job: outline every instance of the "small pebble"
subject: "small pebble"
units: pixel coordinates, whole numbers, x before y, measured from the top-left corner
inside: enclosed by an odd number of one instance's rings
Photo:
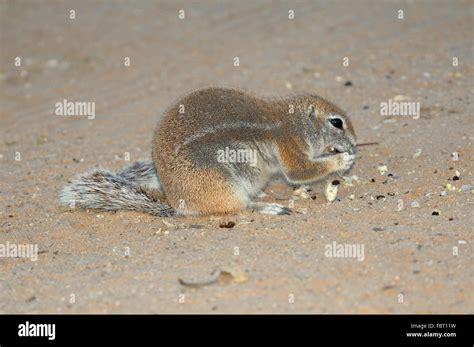
[[[174,227],[176,225],[171,224],[173,223],[167,222],[167,221],[163,219],[162,221],[166,226],[170,227]]]
[[[343,176],[343,182],[344,186],[348,186],[350,187],[354,186],[354,182],[358,182],[359,180],[359,179],[357,175],[354,175],[350,176]]]
[[[381,175],[384,175],[388,170],[386,165],[381,165],[377,168]]]
[[[413,155],[412,157],[414,158],[414,159],[419,157],[421,155],[422,151],[422,149],[417,149]]]
[[[446,185],[446,189],[449,190],[455,190],[455,187],[449,183],[447,184]]]
[[[233,228],[235,226],[235,222],[231,221],[226,221],[228,222],[223,222],[219,224],[219,227],[224,228]]]
[[[439,216],[440,213],[437,211],[433,211],[432,214],[434,216]]]
[[[410,101],[411,99],[410,97],[402,95],[397,95],[393,97],[393,100],[396,101]]]
[[[295,190],[294,189],[293,196],[294,200],[298,200],[298,196],[299,197],[306,199],[309,199],[310,197],[309,193],[308,195],[309,187],[309,186],[304,185],[299,188]]]
[[[420,206],[419,202],[415,200],[416,201],[412,201],[411,203],[411,207],[414,208],[419,208]]]
[[[349,87],[353,85],[353,83],[349,80],[345,82],[344,85],[344,86]]]

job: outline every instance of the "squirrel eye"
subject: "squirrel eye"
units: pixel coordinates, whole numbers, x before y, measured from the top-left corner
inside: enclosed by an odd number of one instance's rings
[[[330,119],[330,123],[335,127],[342,130],[343,128],[343,121],[341,119],[337,118],[332,118],[334,119]]]

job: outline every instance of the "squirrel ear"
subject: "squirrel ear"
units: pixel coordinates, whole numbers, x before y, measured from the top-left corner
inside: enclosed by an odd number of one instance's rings
[[[308,108],[307,110],[307,114],[309,118],[316,118],[317,114],[317,110],[315,109],[314,105],[311,104]]]

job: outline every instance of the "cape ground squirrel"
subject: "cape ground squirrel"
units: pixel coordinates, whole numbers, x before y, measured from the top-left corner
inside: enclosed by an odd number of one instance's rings
[[[81,175],[65,187],[61,195],[61,202],[83,208],[110,210],[128,209],[145,212],[160,216],[230,213],[247,208],[270,214],[289,214],[291,210],[278,204],[258,202],[253,201],[273,179],[282,178],[291,186],[313,183],[333,173],[342,174],[350,169],[355,158],[356,148],[356,138],[352,124],[344,111],[321,97],[310,94],[302,94],[282,99],[260,98],[240,90],[211,87],[195,91],[181,98],[165,112],[154,133],[152,144],[153,162],[138,161],[116,173],[100,169]]]

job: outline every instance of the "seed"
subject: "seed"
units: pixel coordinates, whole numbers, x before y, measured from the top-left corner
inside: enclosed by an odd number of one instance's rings
[[[332,182],[328,182],[328,183],[324,192],[326,198],[328,202],[332,202],[336,200],[337,196],[338,186],[333,184]]]

